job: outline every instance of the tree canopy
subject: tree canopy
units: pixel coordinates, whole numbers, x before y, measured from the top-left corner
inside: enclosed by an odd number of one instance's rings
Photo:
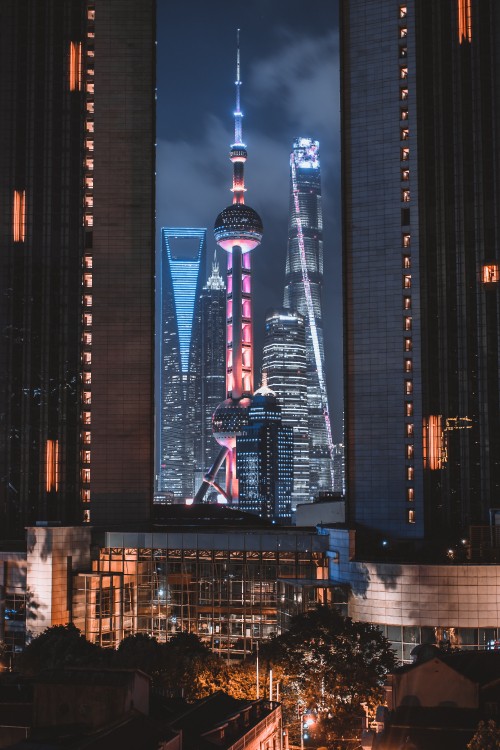
[[[493,720],[486,722],[481,721],[475,734],[467,746],[468,750],[500,750],[500,729]]]

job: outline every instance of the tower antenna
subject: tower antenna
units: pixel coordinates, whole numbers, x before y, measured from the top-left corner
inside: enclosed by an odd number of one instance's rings
[[[236,89],[236,105],[234,114],[235,122],[234,124],[235,128],[235,141],[234,145],[244,145],[242,141],[242,114],[240,106],[240,88],[241,84],[240,69],[240,29],[237,29],[237,49],[236,72],[236,79],[235,83]]]

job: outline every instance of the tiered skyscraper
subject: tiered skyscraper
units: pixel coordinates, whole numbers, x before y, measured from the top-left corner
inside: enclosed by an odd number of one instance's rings
[[[236,105],[234,114],[235,138],[230,150],[230,159],[233,164],[233,203],[219,214],[215,222],[214,230],[216,241],[228,254],[226,324],[226,387],[227,399],[218,406],[213,415],[213,429],[216,440],[223,447],[196,496],[196,501],[201,501],[210,483],[219,489],[214,480],[222,463],[226,459],[226,496],[229,503],[236,503],[238,496],[238,483],[236,471],[236,439],[248,421],[248,409],[253,391],[253,346],[250,251],[260,244],[263,230],[261,219],[255,210],[244,204],[245,185],[244,180],[244,167],[247,157],[246,145],[242,141],[242,114],[240,106],[240,56],[238,32],[236,91]]]
[[[206,258],[206,230],[198,228],[162,228],[162,279],[161,300],[162,322],[161,375],[161,417],[159,491],[172,493],[179,498],[192,497],[195,486],[195,436],[200,434],[201,420],[200,376],[201,360],[198,307]]]
[[[331,489],[333,482],[332,441],[325,376],[321,292],[323,277],[323,248],[319,143],[309,138],[296,138],[290,158],[291,172],[289,232],[286,265],[286,278],[284,305],[288,309],[297,311],[306,318],[307,385],[310,477],[309,493],[312,498],[318,491]]]
[[[24,535],[24,527],[38,520],[57,520],[68,523],[90,520],[93,524],[132,523],[148,518],[152,496],[153,358],[155,71],[155,9],[153,0],[96,3],[92,0],[3,0],[0,25],[1,97],[6,115],[0,120],[0,513],[2,535]]]
[[[266,317],[266,333],[263,351],[262,371],[266,376],[269,387],[277,395],[281,409],[282,424],[293,429],[293,474],[292,509],[299,503],[309,502],[309,450],[308,427],[307,376],[305,318],[299,313],[285,309],[270,311]]]
[[[498,3],[488,0],[413,0],[394,4],[389,0],[342,0],[343,227],[344,231],[347,488],[352,520],[392,536],[454,540],[469,536],[469,527],[489,523],[491,509],[499,507],[500,489],[500,237],[499,144],[500,14]]]
[[[195,437],[195,456],[197,463],[197,479],[199,483],[205,473],[212,465],[220,449],[213,436],[212,425],[213,412],[225,395],[225,363],[226,287],[220,272],[216,256],[214,255],[211,274],[202,290],[198,306],[199,312],[198,330],[200,355],[200,375],[197,381],[195,398],[200,400],[200,424]]]

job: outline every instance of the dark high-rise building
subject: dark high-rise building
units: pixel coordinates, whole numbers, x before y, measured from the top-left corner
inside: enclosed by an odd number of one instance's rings
[[[342,84],[343,226],[344,230],[347,488],[352,520],[393,536],[438,539],[467,537],[469,526],[489,523],[490,509],[498,507],[500,495],[499,332],[500,296],[499,132],[500,118],[500,6],[491,0],[414,0],[394,4],[389,0],[342,0]]]
[[[206,229],[194,228],[162,228],[162,268],[161,309],[162,318],[161,361],[161,395],[160,454],[159,491],[172,493],[179,498],[192,497],[195,485],[195,439],[201,428],[200,357],[200,318],[198,310],[206,257]]]
[[[326,491],[332,489],[333,477],[332,453],[333,449],[325,375],[321,292],[323,277],[323,247],[319,143],[309,138],[297,138],[294,142],[290,160],[291,173],[289,226],[284,307],[298,311],[306,320],[307,384],[310,476],[309,492],[312,497],[320,490]]]
[[[281,411],[276,394],[265,384],[256,391],[248,411],[248,424],[236,438],[237,458],[237,473],[239,484],[239,509],[255,513],[267,518],[290,518],[293,480],[293,432],[291,427],[283,426]]]
[[[266,317],[266,332],[263,352],[262,371],[266,376],[269,387],[276,395],[281,408],[282,424],[291,428],[293,432],[293,475],[292,510],[299,503],[309,502],[309,457],[307,375],[305,319],[300,313],[284,309],[270,311]]]
[[[155,8],[153,0],[139,4],[126,0],[96,4],[93,0],[6,0],[2,3],[0,28],[1,96],[7,114],[0,123],[0,322],[0,517],[3,535],[24,535],[24,526],[39,520],[128,524],[148,517],[152,492],[152,381],[153,321]]]
[[[211,274],[202,290],[198,305],[199,315],[200,363],[199,378],[197,378],[195,400],[200,403],[199,414],[199,426],[195,435],[195,455],[198,473],[197,480],[201,480],[204,474],[212,465],[220,449],[213,436],[212,425],[212,416],[216,406],[225,398],[225,358],[226,290],[225,283],[220,273],[216,255],[214,255]]]

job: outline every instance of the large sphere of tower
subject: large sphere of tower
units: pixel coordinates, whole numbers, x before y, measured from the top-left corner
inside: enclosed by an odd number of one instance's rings
[[[262,239],[263,231],[263,226],[261,218],[256,211],[246,204],[238,203],[234,203],[223,210],[218,216],[215,222],[214,229],[215,239],[220,246],[230,253],[234,245],[241,246],[243,254],[250,251],[259,245]]]
[[[219,444],[231,449],[235,448],[236,441],[236,437],[241,434],[243,430],[248,424],[248,410],[252,400],[248,398],[236,399],[228,398],[217,406],[212,418],[212,425],[214,438]]]

